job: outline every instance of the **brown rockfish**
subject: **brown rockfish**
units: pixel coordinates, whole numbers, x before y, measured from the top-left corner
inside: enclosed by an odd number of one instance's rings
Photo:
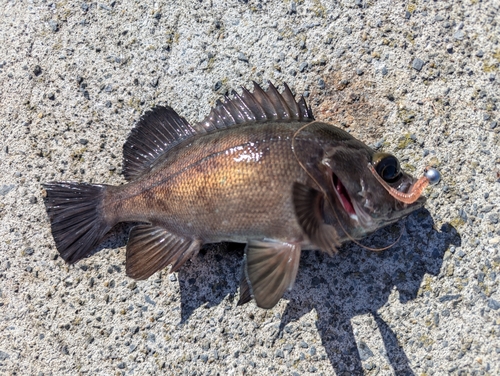
[[[406,202],[397,198],[397,194],[409,196],[416,179],[401,170],[398,160],[390,154],[378,153],[346,132],[330,124],[316,121],[303,96],[297,102],[286,84],[281,95],[271,83],[267,92],[255,84],[253,93],[243,88],[241,95],[235,92],[223,102],[219,101],[204,120],[193,126],[169,107],[156,107],[142,116],[124,144],[123,171],[127,184],[116,186],[66,182],[44,183],[46,194],[44,199],[57,249],[64,260],[72,264],[89,255],[113,226],[121,222],[139,222],[131,231],[126,249],[126,274],[135,279],[144,279],[171,264],[170,272],[176,271],[205,244],[228,241],[246,243],[239,304],[245,303],[254,298],[259,307],[272,308],[293,284],[297,273],[301,249],[317,249],[332,254],[341,243],[350,239],[358,239],[409,214],[423,205],[425,200],[422,196]]]

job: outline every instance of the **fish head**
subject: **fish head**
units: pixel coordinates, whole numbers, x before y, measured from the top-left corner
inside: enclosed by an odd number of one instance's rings
[[[426,200],[423,196],[411,204],[407,204],[393,197],[376,178],[369,166],[373,166],[377,174],[391,187],[402,193],[407,193],[417,179],[402,170],[398,159],[391,154],[376,152],[361,142],[355,139],[349,139],[339,145],[338,143],[325,152],[322,162],[323,166],[323,181],[327,182],[328,186],[327,190],[329,199],[325,201],[324,207],[325,217],[330,217],[342,222],[342,227],[349,232],[350,236],[358,239],[380,228],[395,222],[423,206]]]

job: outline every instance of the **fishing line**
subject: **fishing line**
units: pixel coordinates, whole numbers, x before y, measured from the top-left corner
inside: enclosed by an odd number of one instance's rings
[[[300,166],[313,181],[314,181],[321,191],[333,212],[340,226],[349,239],[353,242],[359,246],[363,248],[371,251],[378,252],[386,250],[392,247],[398,243],[401,238],[403,234],[403,230],[401,231],[399,236],[397,240],[391,244],[385,247],[381,248],[374,248],[366,246],[360,243],[350,235],[344,227],[333,205],[330,200],[329,196],[325,190],[306,168],[303,164],[299,159],[296,153],[295,148],[295,140],[298,134],[307,127],[315,123],[319,123],[316,120],[306,124],[298,129],[294,134],[292,138],[292,143],[291,148],[294,156]]]

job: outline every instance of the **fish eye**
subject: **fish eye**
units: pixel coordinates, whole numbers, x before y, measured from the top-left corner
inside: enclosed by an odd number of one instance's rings
[[[390,154],[386,153],[377,153],[373,159],[373,163],[376,171],[382,179],[388,183],[393,183],[397,181],[402,175],[400,165],[398,159],[394,156]]]

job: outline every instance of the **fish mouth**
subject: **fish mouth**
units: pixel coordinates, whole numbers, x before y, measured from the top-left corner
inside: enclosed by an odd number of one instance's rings
[[[352,219],[358,221],[358,217],[352,201],[345,187],[342,183],[340,179],[332,172],[332,180],[335,192],[339,201],[344,209]]]
[[[356,226],[361,226],[367,232],[376,230],[383,223],[387,224],[392,223],[401,218],[406,216],[424,205],[427,199],[423,196],[411,204],[403,204],[393,210],[389,213],[385,213],[383,222],[379,217],[376,222],[372,217],[374,210],[373,204],[367,196],[364,182],[361,179],[361,190],[358,194],[363,198],[360,201],[352,200],[348,191],[342,182],[336,174],[331,172],[332,184],[337,198],[345,212],[349,215],[350,219],[355,222]],[[404,185],[400,185],[397,189],[401,192],[407,192],[411,186],[411,182]]]

